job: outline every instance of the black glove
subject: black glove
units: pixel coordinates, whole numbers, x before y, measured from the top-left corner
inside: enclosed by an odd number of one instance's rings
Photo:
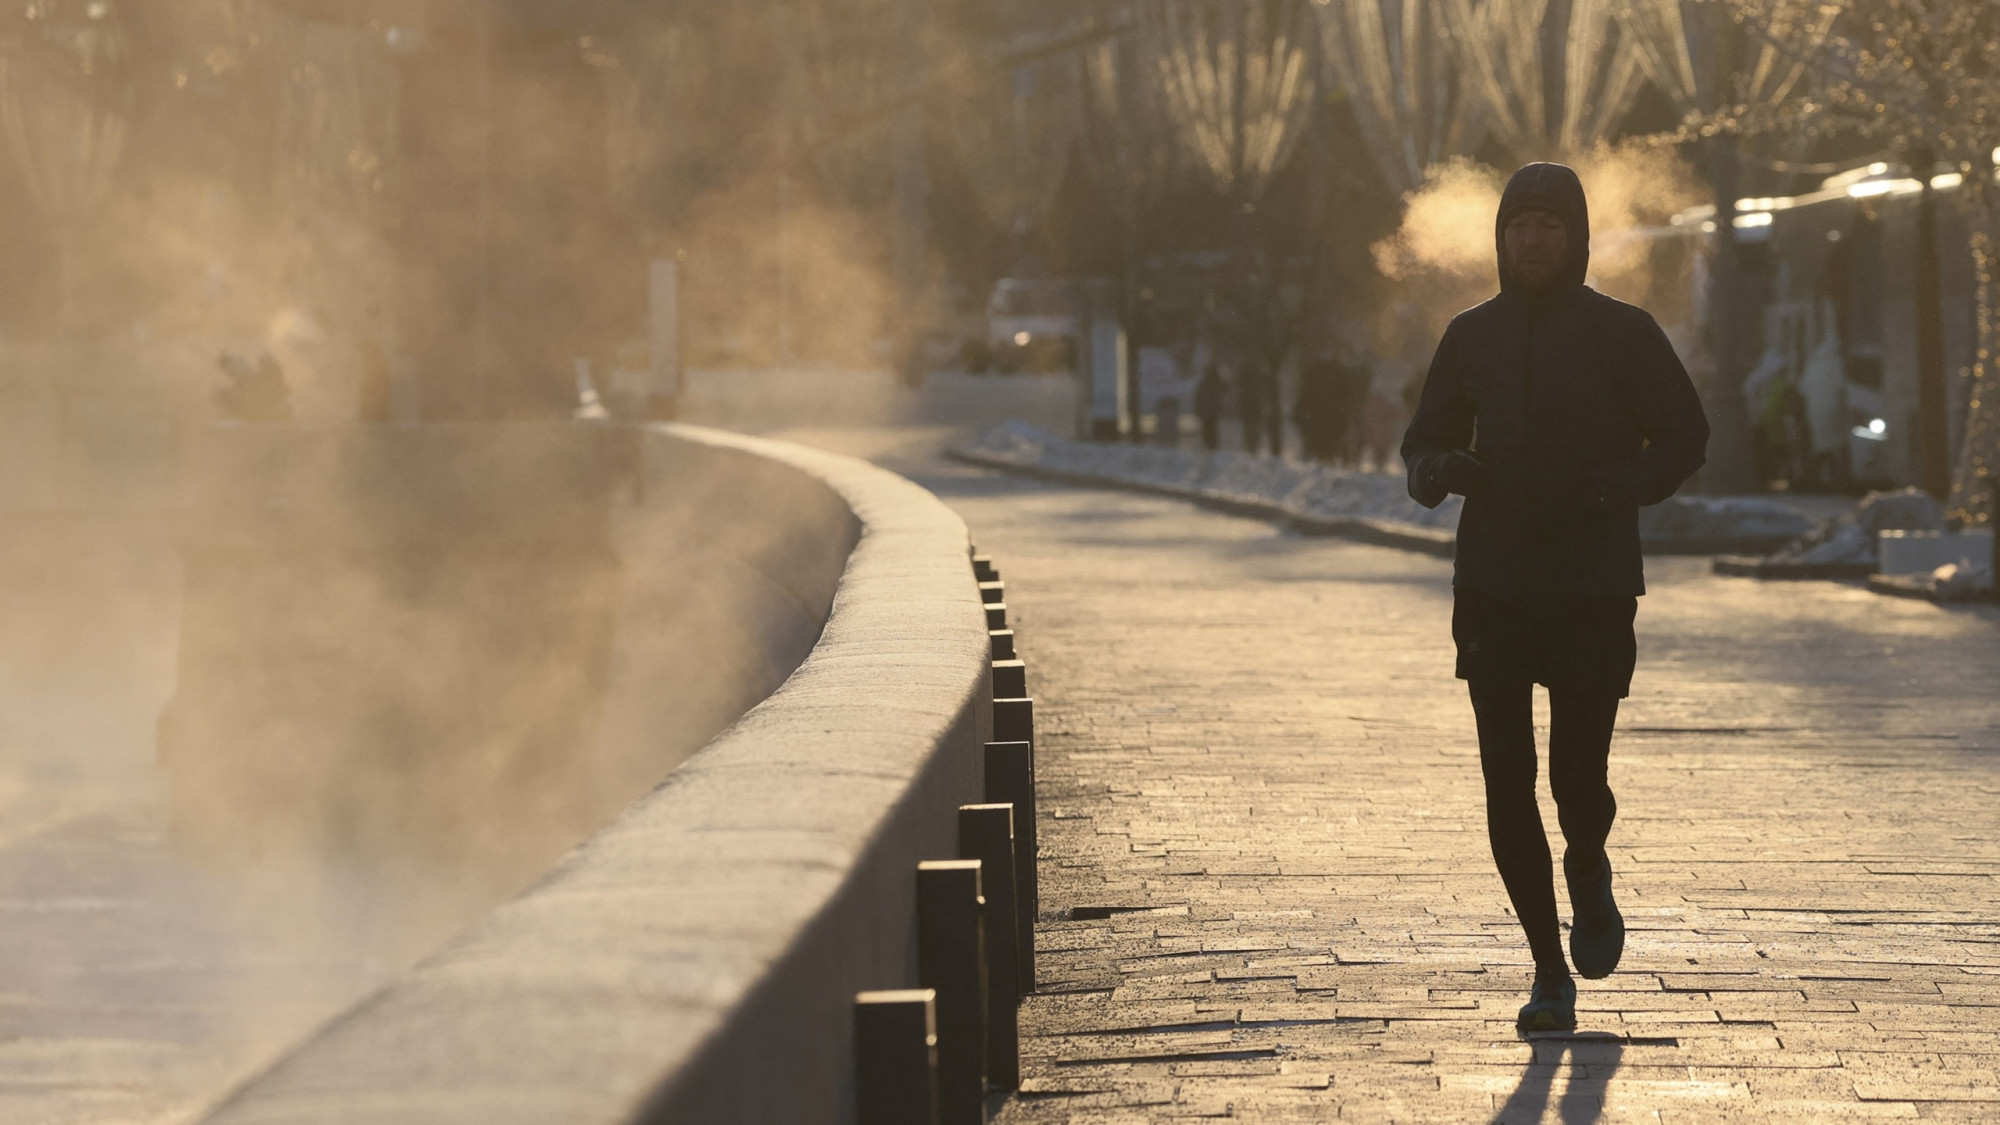
[[[1433,457],[1427,469],[1431,484],[1447,492],[1469,497],[1476,495],[1484,489],[1488,475],[1487,465],[1469,451],[1455,450]]]

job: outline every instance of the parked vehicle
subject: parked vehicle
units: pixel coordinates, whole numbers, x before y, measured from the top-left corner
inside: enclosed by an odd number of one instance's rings
[[[1003,278],[994,285],[987,306],[986,358],[995,370],[1009,374],[1019,371],[1052,372],[1075,370],[1084,323],[1082,297],[1076,283],[1054,279]]]

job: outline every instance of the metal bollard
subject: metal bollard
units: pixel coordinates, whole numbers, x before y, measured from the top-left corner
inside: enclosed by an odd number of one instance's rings
[[[992,653],[992,659],[996,661],[1016,659],[1016,655],[1014,642],[1015,636],[1011,629],[989,630],[989,637]]]
[[[989,1089],[1012,1090],[1019,1086],[1018,975],[1018,906],[1014,860],[1013,805],[1004,803],[959,806],[958,815],[960,858],[980,860],[983,898],[984,945],[987,955],[987,1007],[986,1074]]]
[[[1024,698],[1028,696],[1025,674],[1025,663],[1017,659],[992,661],[993,694],[995,698]]]
[[[917,872],[919,984],[935,991],[938,1059],[940,1125],[983,1125],[986,1007],[985,959],[982,944],[981,866],[978,860],[922,861]]]
[[[856,995],[854,1009],[854,1034],[856,1061],[857,1125],[939,1125],[938,1108],[935,991],[930,989],[861,992]]]
[[[1024,697],[1003,697],[996,690],[994,702],[994,742],[1021,742],[1034,743],[1033,699]]]
[[[1034,991],[1035,982],[1035,924],[1039,911],[1037,857],[1036,803],[1033,748],[1028,742],[993,742],[984,746],[984,797],[986,802],[1013,806],[1014,864],[1017,906],[1016,959],[1018,987],[1023,996]]]
[[[990,556],[975,554],[971,558],[976,580],[980,582],[992,582],[1000,580],[999,573]]]
[[[1008,606],[1003,602],[998,603],[989,603],[984,605],[987,627],[989,631],[1005,629],[1007,625],[1006,611]]]
[[[983,604],[997,604],[1004,603],[1005,591],[1005,583],[997,581],[984,581],[978,583],[977,587]]]

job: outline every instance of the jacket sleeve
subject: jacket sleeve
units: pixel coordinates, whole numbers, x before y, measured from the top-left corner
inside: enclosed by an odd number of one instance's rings
[[[1650,316],[1642,313],[1635,334],[1631,369],[1633,406],[1647,448],[1628,461],[1598,469],[1601,480],[1638,506],[1657,504],[1671,497],[1704,463],[1710,430],[1701,402],[1686,371],[1665,334]]]
[[[1416,413],[1406,431],[1400,452],[1407,468],[1409,496],[1425,508],[1436,508],[1450,493],[1434,477],[1438,460],[1454,451],[1468,449],[1474,435],[1475,419],[1473,403],[1464,391],[1463,378],[1456,359],[1454,328],[1448,328],[1439,344],[1428,371]]]

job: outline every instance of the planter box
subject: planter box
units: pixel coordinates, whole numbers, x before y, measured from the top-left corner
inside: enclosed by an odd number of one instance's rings
[[[1939,567],[1950,564],[1966,564],[1973,569],[1985,569],[1991,565],[1994,550],[1993,531],[1988,527],[1961,532],[1882,531],[1878,534],[1879,572],[1885,575],[1928,575]]]

